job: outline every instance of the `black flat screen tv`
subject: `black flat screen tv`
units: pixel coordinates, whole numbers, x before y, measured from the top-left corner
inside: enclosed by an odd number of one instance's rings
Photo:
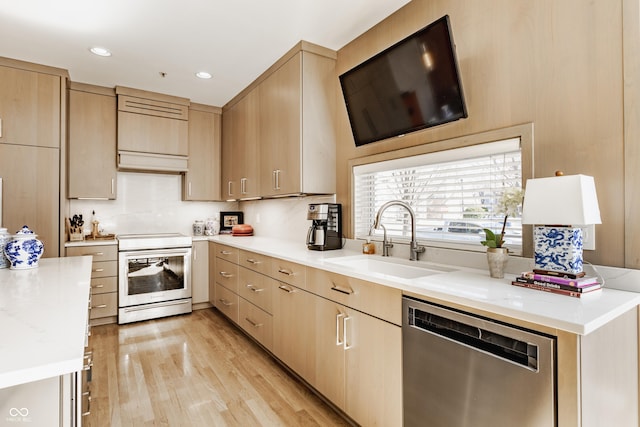
[[[441,18],[343,74],[339,78],[356,146],[362,145],[454,121],[467,117],[467,113],[451,29],[449,15]]]

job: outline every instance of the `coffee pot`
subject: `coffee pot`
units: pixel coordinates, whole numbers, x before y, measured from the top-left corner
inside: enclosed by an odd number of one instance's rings
[[[308,231],[307,238],[307,249],[323,251],[325,250],[342,249],[341,217],[341,204],[322,203],[320,204],[309,204],[307,216],[307,219],[313,221]]]

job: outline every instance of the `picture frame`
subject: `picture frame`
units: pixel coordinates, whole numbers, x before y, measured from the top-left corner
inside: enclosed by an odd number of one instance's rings
[[[235,225],[244,223],[243,215],[243,211],[227,211],[225,212],[220,212],[220,233],[223,234],[232,233],[232,227]]]

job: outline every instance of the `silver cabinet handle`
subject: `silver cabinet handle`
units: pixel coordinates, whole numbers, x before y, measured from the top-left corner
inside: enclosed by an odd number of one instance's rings
[[[246,259],[247,262],[254,265],[260,264],[261,262],[256,260],[252,258],[250,258]]]
[[[94,309],[98,309],[105,308],[107,307],[107,304],[101,304],[99,305],[93,306],[90,308]]]
[[[294,274],[294,272],[290,270],[282,268],[279,268],[278,271],[278,273],[284,274],[288,276],[293,276]]]
[[[246,321],[252,326],[256,328],[262,327],[264,325],[261,323],[256,323],[250,319],[249,318],[245,318]]]
[[[102,284],[98,284],[96,285],[92,285],[91,288],[93,289],[102,288],[105,286]]]
[[[241,183],[241,194],[247,194],[246,187],[247,178],[242,177],[240,181]]]
[[[294,293],[295,291],[296,290],[286,285],[279,285],[278,288],[289,293]]]
[[[232,303],[225,299],[221,298],[219,300],[223,305],[228,307],[233,305]]]
[[[334,291],[342,293],[348,295],[354,294],[353,288],[352,290],[349,286],[349,288],[347,288],[337,285],[334,283],[332,283],[331,290]]]
[[[2,134],[3,129],[2,124],[2,120],[0,117],[0,137],[1,139],[3,135]]]
[[[228,194],[230,197],[233,193],[232,192],[232,181],[228,181]]]
[[[113,177],[111,180],[111,194],[114,195],[115,193],[115,180]]]
[[[82,393],[83,398],[86,398],[87,402],[87,411],[81,413],[81,416],[84,417],[90,415],[91,400],[92,400],[90,392],[91,391],[87,391]]]
[[[104,268],[98,268],[91,271],[95,272],[103,272],[104,270]]]
[[[251,284],[247,284],[246,287],[252,291],[255,292],[261,292],[265,290],[262,288],[257,288],[253,285]]]
[[[341,324],[340,319],[346,316],[342,313],[338,313],[336,316],[336,346],[339,346],[344,345],[344,338],[341,342],[340,337],[340,328]]]
[[[188,182],[188,195],[191,196],[192,194],[192,183],[190,182]]]
[[[220,254],[227,256],[225,255],[231,255],[232,253],[232,252],[224,250],[222,250],[221,249]]]
[[[96,252],[94,253],[89,253],[85,255],[100,256],[104,256],[104,252]]]
[[[229,273],[222,271],[218,273],[220,274],[220,275],[225,278],[229,278],[233,277],[233,275]]]
[[[343,318],[343,339],[344,343],[343,348],[345,350],[352,348],[352,345],[348,343],[347,321],[351,319],[348,315]]]

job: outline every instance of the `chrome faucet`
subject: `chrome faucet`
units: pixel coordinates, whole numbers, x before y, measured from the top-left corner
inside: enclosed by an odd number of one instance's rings
[[[377,229],[382,226],[384,231],[383,242],[383,257],[384,255],[384,248],[388,244],[386,237],[386,229],[381,223],[381,218],[384,211],[389,207],[394,205],[403,207],[410,213],[411,227],[410,260],[414,261],[418,259],[418,254],[425,252],[425,246],[419,246],[416,239],[416,229],[415,214],[412,208],[405,202],[397,200],[393,200],[385,203],[379,208],[372,228]],[[387,251],[387,257],[388,255],[388,249]]]

